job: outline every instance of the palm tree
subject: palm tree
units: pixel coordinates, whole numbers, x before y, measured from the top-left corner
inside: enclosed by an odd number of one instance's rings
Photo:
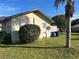
[[[62,3],[66,2],[65,9],[65,15],[67,20],[66,21],[66,47],[69,48],[70,47],[70,43],[71,33],[71,23],[70,18],[73,17],[74,9],[74,1],[72,0],[55,0],[55,4],[54,5],[56,9],[57,9],[60,3]]]

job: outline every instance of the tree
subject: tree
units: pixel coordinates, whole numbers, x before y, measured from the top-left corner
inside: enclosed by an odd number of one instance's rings
[[[55,23],[60,30],[65,30],[66,28],[66,20],[65,15],[59,15],[52,17],[52,20],[56,22]]]
[[[70,17],[73,17],[74,9],[74,1],[72,0],[55,0],[55,4],[54,5],[56,9],[57,9],[60,3],[62,3],[66,2],[65,9],[65,15],[67,20],[66,21],[66,47],[69,48],[70,47],[70,43],[71,33],[71,22]]]
[[[72,26],[75,25],[79,24],[79,19],[76,19],[72,21],[71,24]]]

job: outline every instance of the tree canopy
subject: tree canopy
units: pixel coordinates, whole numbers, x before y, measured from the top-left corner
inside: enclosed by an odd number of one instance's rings
[[[64,29],[66,28],[66,22],[65,24],[66,20],[66,19],[65,15],[58,15],[53,17],[52,16],[52,20],[56,22],[54,23],[59,27],[57,28]]]
[[[76,19],[72,21],[71,23],[72,27],[74,25],[79,24],[79,19]]]

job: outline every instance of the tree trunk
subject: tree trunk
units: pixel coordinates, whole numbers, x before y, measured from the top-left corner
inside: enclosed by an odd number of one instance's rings
[[[67,17],[66,28],[66,47],[68,48],[72,45],[70,45],[71,33],[71,22],[70,17]]]

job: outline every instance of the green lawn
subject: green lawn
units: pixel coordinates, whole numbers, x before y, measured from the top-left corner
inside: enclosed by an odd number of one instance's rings
[[[65,48],[65,40],[66,42],[65,38],[66,40],[65,34],[61,34],[59,37],[55,37],[46,39],[41,39],[29,44],[24,44],[18,45],[20,44],[12,45],[1,45],[0,50],[0,59],[79,59],[79,34],[75,33],[73,34],[72,35],[71,44],[71,48]]]

